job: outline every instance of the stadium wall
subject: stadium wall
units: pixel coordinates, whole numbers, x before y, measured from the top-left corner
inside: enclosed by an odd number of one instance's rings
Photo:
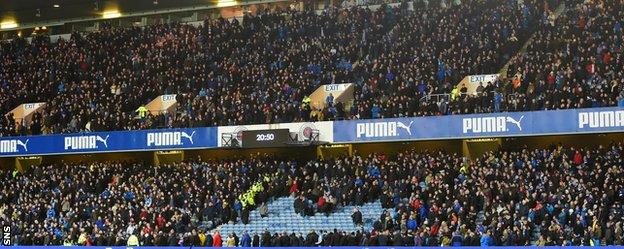
[[[239,149],[221,149],[199,150],[185,151],[185,159],[192,160],[200,158],[203,159],[212,159],[216,160],[229,159],[245,158],[259,156],[268,156],[276,158],[282,158],[286,155],[291,158],[295,157],[302,160],[310,160],[316,158],[316,152],[314,147],[306,146],[308,147],[296,147],[274,148]]]
[[[451,153],[462,153],[462,140],[443,140],[441,141],[427,141],[405,142],[374,143],[364,143],[354,144],[353,147],[354,154],[365,155],[373,153],[382,153],[388,155],[395,155],[396,153],[408,150],[412,150],[420,152],[443,151]]]
[[[624,133],[606,133],[602,134],[580,134],[549,136],[526,137],[512,138],[504,138],[502,143],[505,148],[509,149],[525,147],[532,148],[547,148],[548,146],[561,144],[569,146],[580,147],[597,147],[601,145],[607,145],[610,143],[624,141]]]

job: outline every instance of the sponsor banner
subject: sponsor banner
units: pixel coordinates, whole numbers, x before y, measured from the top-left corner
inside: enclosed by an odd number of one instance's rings
[[[224,146],[224,142],[223,138],[225,134],[231,135],[232,139],[236,139],[242,145],[242,132],[248,130],[260,130],[283,129],[287,129],[292,133],[296,133],[299,141],[304,141],[309,139],[315,129],[319,131],[319,141],[328,142],[333,142],[333,121],[324,121],[322,122],[305,122],[289,123],[267,124],[232,126],[222,126],[218,127],[218,141],[217,145],[220,147]]]
[[[450,139],[484,137],[528,136],[583,133],[624,132],[624,109],[614,107],[612,108],[599,108],[547,111],[498,113],[485,114],[440,116],[432,117],[397,118],[370,120],[334,121],[334,142],[341,143],[375,141],[422,140]]]
[[[242,143],[242,132],[248,130],[261,130],[288,129],[290,133],[295,133],[300,141],[306,141],[318,130],[318,141],[333,143],[367,142],[374,141],[426,140],[492,137],[528,136],[585,133],[624,132],[624,109],[616,107],[608,108],[577,109],[569,110],[503,113],[386,119],[289,123],[233,126],[153,130],[105,132],[0,138],[0,157],[63,154],[161,150],[176,149],[194,149],[220,147],[224,144],[224,134]]]
[[[202,128],[171,129],[155,130],[124,131],[108,132],[101,132],[55,135],[30,136],[26,137],[12,137],[0,138],[0,157],[7,156],[44,155],[55,154],[66,154],[90,152],[111,152],[156,150],[179,149],[209,148],[216,147],[217,138],[216,134],[217,128],[211,127],[207,128]]]

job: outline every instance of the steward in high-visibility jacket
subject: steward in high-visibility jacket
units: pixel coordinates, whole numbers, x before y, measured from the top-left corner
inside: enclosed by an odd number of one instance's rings
[[[303,98],[302,103],[307,105],[311,102],[311,98],[308,96],[307,96]]]
[[[139,240],[137,236],[133,234],[131,235],[130,235],[127,241],[127,246],[139,246]]]
[[[460,95],[460,91],[458,87],[456,86],[452,89],[451,94],[451,101],[455,101],[459,96]]]
[[[66,238],[63,242],[63,246],[72,246],[74,245],[73,241],[68,238]]]

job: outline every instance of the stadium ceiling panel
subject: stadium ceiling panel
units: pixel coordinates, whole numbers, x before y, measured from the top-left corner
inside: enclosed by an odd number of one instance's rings
[[[0,19],[5,20],[10,19],[15,20],[19,23],[37,23],[48,22],[71,19],[99,17],[106,9],[114,8],[122,12],[137,12],[196,6],[201,5],[210,4],[211,0],[132,0],[130,1],[118,0],[46,0],[2,0],[0,3]]]

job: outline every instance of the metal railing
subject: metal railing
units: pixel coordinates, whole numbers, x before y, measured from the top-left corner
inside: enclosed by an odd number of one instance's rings
[[[433,100],[436,102],[438,102],[442,99],[446,101],[446,102],[450,102],[451,97],[451,93],[443,93],[441,94],[429,94],[424,96],[419,99],[420,102],[431,102],[429,101]],[[520,94],[516,93],[508,93],[510,94],[501,93],[503,100],[507,100],[507,99],[512,97],[516,97]],[[480,95],[477,93],[460,93],[459,96],[460,98],[466,96],[475,96]],[[492,91],[489,93],[495,94],[496,92],[497,91]],[[483,94],[485,93],[480,93]]]
[[[424,96],[419,99],[419,102],[429,102],[433,99],[436,101],[434,102],[439,102],[443,97],[447,102],[450,98],[450,94],[429,94]]]

